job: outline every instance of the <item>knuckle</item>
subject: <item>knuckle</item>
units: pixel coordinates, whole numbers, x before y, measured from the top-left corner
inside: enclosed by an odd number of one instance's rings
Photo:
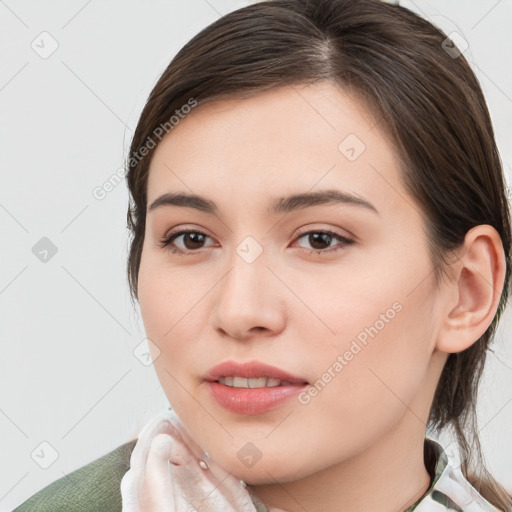
[[[171,436],[161,433],[156,435],[151,442],[150,450],[154,452],[164,453],[167,456],[170,452],[172,444],[172,440]]]

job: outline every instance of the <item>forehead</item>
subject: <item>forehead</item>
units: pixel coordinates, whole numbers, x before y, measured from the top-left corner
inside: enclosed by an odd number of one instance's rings
[[[151,163],[148,184],[148,205],[163,192],[180,191],[206,196],[216,195],[220,200],[235,201],[262,200],[268,202],[269,195],[330,188],[337,188],[363,195],[374,203],[398,201],[400,193],[405,194],[399,179],[399,161],[389,140],[384,136],[372,115],[357,98],[330,82],[320,82],[313,85],[287,86],[257,94],[249,98],[218,100],[196,107],[167,134],[157,147]]]

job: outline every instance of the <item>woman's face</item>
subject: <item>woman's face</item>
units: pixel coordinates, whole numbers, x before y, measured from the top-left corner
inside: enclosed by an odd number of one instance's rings
[[[159,350],[153,348],[154,366],[165,393],[191,437],[216,463],[251,484],[294,480],[369,451],[387,436],[424,429],[433,389],[433,357],[438,319],[432,273],[420,211],[399,180],[399,163],[390,144],[366,110],[354,98],[328,81],[305,87],[284,87],[243,100],[224,100],[199,106],[178,123],[158,146],[151,163],[147,190],[148,208],[138,290],[142,316],[147,336]],[[228,360],[235,363],[260,362],[292,374],[308,384],[273,387],[276,382],[250,381],[266,389],[235,390],[228,381],[212,383],[211,368]],[[204,199],[201,208],[172,204],[151,205],[163,194],[197,195]],[[355,200],[314,201],[306,197],[330,190]],[[158,244],[184,229],[193,233],[177,235],[168,246]],[[247,385],[247,381],[235,378],[233,385]],[[286,200],[297,193],[304,198]]]

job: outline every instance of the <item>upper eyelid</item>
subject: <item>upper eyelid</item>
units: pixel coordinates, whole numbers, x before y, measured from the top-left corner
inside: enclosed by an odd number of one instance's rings
[[[335,228],[327,228],[323,227],[318,228],[305,226],[307,227],[300,227],[294,237],[313,232],[330,232],[339,236],[344,236],[353,238],[357,238],[345,229],[347,235],[343,235],[342,233],[337,233]],[[165,233],[162,238],[169,238],[173,236],[191,232],[196,233],[200,233],[209,237],[213,239],[214,237],[210,236],[205,230],[201,228],[195,228],[186,226],[177,228],[176,230],[172,229]]]
[[[339,235],[340,236],[344,236],[352,238],[356,241],[358,237],[354,235],[348,230],[346,228],[324,227],[312,227],[311,224],[323,224],[320,222],[315,223],[309,223],[304,226],[297,228],[297,232],[295,236],[301,235],[305,233],[312,232],[316,232],[329,231]],[[208,230],[184,224],[179,226],[176,228],[172,228],[166,231],[162,238],[168,238],[176,234],[182,234],[182,232],[195,232],[202,233],[211,238],[214,238],[205,231],[209,231]],[[346,235],[340,233],[336,233],[337,230],[345,231]]]
[[[355,242],[357,238],[350,234],[347,235],[338,233],[332,228],[319,228],[303,227],[305,228],[299,228],[299,232],[294,235],[293,240],[294,241],[308,234],[321,232],[322,233],[327,233],[346,241]],[[172,243],[179,237],[189,233],[199,233],[213,240],[215,239],[206,233],[201,229],[183,227],[185,228],[180,228],[175,231],[165,235],[162,239]]]

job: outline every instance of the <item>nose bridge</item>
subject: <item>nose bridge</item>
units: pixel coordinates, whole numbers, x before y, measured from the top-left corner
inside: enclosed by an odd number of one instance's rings
[[[230,271],[225,277],[226,281],[223,291],[223,295],[229,294],[227,298],[231,298],[235,301],[244,299],[253,302],[259,297],[261,297],[261,286],[266,280],[265,274],[270,273],[267,267],[267,260],[263,246],[257,239],[250,235],[244,238],[234,249],[228,260]],[[243,303],[237,305],[243,307]]]
[[[217,303],[215,318],[216,326],[235,337],[244,337],[249,330],[255,327],[273,330],[279,329],[282,318],[282,312],[279,306],[279,293],[269,280],[276,278],[268,267],[268,254],[260,243],[252,236],[246,236],[234,249],[227,261],[228,270],[218,288]]]

